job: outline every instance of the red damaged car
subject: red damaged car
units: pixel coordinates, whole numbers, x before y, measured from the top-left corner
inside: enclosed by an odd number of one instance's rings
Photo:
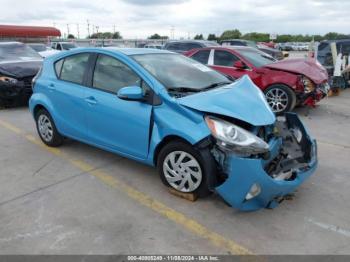
[[[291,59],[278,61],[267,54],[253,48],[247,47],[240,47],[212,47],[189,50],[185,55],[211,67],[212,68],[234,78],[239,78],[245,74],[249,75],[252,80],[265,94],[268,103],[275,113],[281,113],[292,110],[297,105],[306,105],[313,106],[325,96],[329,88],[327,71],[320,64],[311,59]]]

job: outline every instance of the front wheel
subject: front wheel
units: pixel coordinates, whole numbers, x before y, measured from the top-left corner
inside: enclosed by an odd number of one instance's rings
[[[162,181],[165,185],[173,188],[182,193],[194,193],[201,197],[204,197],[210,194],[208,176],[214,175],[213,174],[207,162],[212,161],[209,159],[204,160],[200,152],[196,150],[190,145],[182,141],[178,140],[170,143],[163,147],[158,156],[157,167]]]
[[[293,90],[292,91],[289,87],[282,85],[273,85],[268,88],[264,91],[267,102],[274,113],[279,114],[293,110],[296,104],[296,96]]]

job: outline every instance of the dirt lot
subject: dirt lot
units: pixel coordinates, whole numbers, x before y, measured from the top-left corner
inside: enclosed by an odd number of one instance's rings
[[[47,148],[39,141],[32,118],[27,108],[0,110],[0,254],[35,254],[178,254],[182,253],[209,254],[247,253],[264,254],[350,254],[350,100],[350,90],[345,90],[339,96],[323,100],[316,109],[301,109],[297,110],[312,134],[318,139],[319,157],[319,167],[315,175],[300,188],[292,200],[282,202],[276,209],[247,213],[239,212],[229,207],[216,195],[194,202],[190,202],[171,195],[161,183],[155,170],[132,161],[74,141],[67,142],[58,150]]]

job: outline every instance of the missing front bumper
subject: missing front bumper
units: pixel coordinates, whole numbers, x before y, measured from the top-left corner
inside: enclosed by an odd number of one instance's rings
[[[292,113],[285,114],[285,122],[280,122],[276,125],[280,133],[269,141],[270,149],[270,157],[266,161],[261,158],[246,158],[238,157],[232,154],[226,155],[225,164],[225,171],[227,178],[220,186],[216,187],[216,191],[227,203],[236,208],[245,211],[251,211],[266,207],[267,208],[274,208],[283,198],[291,193],[313,174],[317,166],[317,150],[316,141],[311,138],[297,115]],[[260,191],[253,197],[248,197],[255,185],[259,186]],[[292,175],[284,177],[279,175],[289,171]],[[275,167],[270,167],[276,160]],[[300,132],[299,136],[295,132]]]

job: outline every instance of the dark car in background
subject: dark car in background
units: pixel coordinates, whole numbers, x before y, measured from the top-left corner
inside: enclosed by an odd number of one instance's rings
[[[33,77],[37,74],[42,64],[42,58],[38,53],[28,46],[22,43],[16,42],[0,42],[0,107],[4,107],[18,105],[25,105],[32,93],[31,85]]]
[[[166,43],[163,49],[179,53],[183,53],[188,51],[192,49],[199,48],[209,47],[214,46],[219,46],[219,44],[215,42],[211,41],[199,40],[195,41],[195,40],[182,40],[178,41],[171,41]]]
[[[221,41],[221,45],[226,46],[245,46],[255,48],[268,54],[274,58],[278,60],[282,60],[284,57],[284,56],[283,52],[277,49],[267,47],[267,46],[258,45],[253,41],[246,40],[240,39],[231,39],[229,40],[225,40]]]
[[[274,112],[280,114],[291,110],[297,105],[306,105],[313,106],[324,97],[327,92],[328,86],[328,76],[326,70],[312,59],[289,59],[281,61],[276,60],[270,56],[254,48],[241,46],[231,47],[224,47],[215,47],[196,49],[189,51],[185,55],[214,69],[224,74],[237,79],[247,74],[252,80],[264,93],[268,103]]]

